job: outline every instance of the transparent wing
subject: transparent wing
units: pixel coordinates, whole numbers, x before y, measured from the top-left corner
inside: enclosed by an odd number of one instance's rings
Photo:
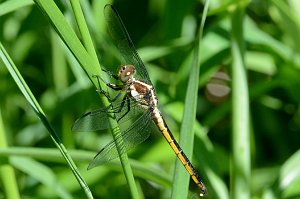
[[[72,127],[72,131],[75,132],[82,132],[95,131],[102,130],[110,128],[110,122],[109,124],[110,114],[108,113],[114,113],[119,124],[128,123],[129,120],[132,119],[139,117],[145,110],[140,106],[139,102],[138,102],[132,98],[128,98],[128,100],[118,102],[111,105],[107,107],[91,111],[86,113],[75,121]],[[121,132],[125,128],[127,128],[123,125],[123,129],[121,127]]]
[[[149,127],[150,124],[154,124],[151,119],[151,115],[150,110],[149,108],[143,115],[130,126],[121,134],[114,140],[113,140],[107,144],[104,148],[102,148],[94,158],[89,165],[88,169],[90,169],[114,159],[120,156],[119,155],[119,154],[116,147],[116,143],[120,143],[123,142],[120,149],[120,153],[122,154],[128,151],[144,141],[149,137],[151,131]]]
[[[100,130],[106,129],[110,127],[109,124],[109,117],[108,110],[110,110],[112,108],[109,106],[101,109],[91,111],[86,113],[75,121],[72,127],[72,131],[75,132],[95,131]]]
[[[115,9],[112,5],[107,4],[104,9],[104,13],[108,29],[113,41],[114,41],[115,45],[120,51],[121,54],[127,63],[123,63],[126,64],[131,64],[135,66],[136,70],[136,75],[139,80],[143,80],[145,82],[149,84],[152,84],[149,78],[149,76],[143,63],[138,54],[122,21],[119,15]]]

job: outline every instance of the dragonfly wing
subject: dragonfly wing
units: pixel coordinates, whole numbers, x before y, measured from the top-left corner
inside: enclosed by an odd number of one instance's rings
[[[102,130],[110,128],[110,122],[109,124],[110,117],[111,117],[109,113],[114,113],[122,131],[122,124],[129,122],[130,119],[139,117],[142,113],[146,112],[145,111],[134,98],[129,98],[128,100],[116,102],[112,103],[111,106],[106,107],[101,109],[94,110],[86,113],[75,121],[72,127],[72,131],[74,132],[78,132],[93,131]],[[123,129],[125,130],[125,126]]]
[[[88,169],[90,169],[114,159],[120,156],[119,155],[116,145],[116,143],[122,143],[120,149],[120,153],[122,154],[128,151],[144,141],[148,138],[150,134],[150,129],[147,127],[152,123],[150,110],[148,110],[137,120],[128,128],[123,132],[114,140],[113,140],[109,143],[103,148],[102,148],[94,158],[89,165]]]
[[[109,109],[108,107],[106,108],[100,109],[85,113],[85,114],[76,120],[72,127],[72,131],[75,132],[94,131],[106,129],[110,127],[109,124],[109,117],[110,117],[107,111]]]
[[[115,45],[120,51],[121,54],[127,63],[125,64],[131,64],[135,66],[137,75],[139,79],[144,81],[149,84],[152,84],[150,80],[149,76],[143,63],[137,52],[129,35],[119,15],[113,6],[109,4],[105,6],[104,11],[106,21],[108,29],[113,41],[114,41]]]

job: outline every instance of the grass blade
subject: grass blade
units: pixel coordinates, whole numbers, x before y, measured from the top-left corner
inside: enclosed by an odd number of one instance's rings
[[[12,166],[4,164],[9,160],[5,160],[1,158],[0,171],[0,180],[2,181],[4,193],[7,195],[4,195],[8,198],[13,198],[17,199],[21,198],[19,192],[17,184],[16,177],[15,173],[12,167]],[[5,137],[4,127],[2,119],[1,108],[0,110],[0,148],[7,148],[6,135]]]
[[[1,43],[0,44],[0,57],[2,62],[6,67],[10,73],[16,83],[24,96],[31,106],[48,131],[50,136],[57,147],[69,165],[76,178],[85,192],[88,198],[93,198],[90,191],[88,187],[82,178],[76,166],[69,155],[68,155],[67,151],[64,146],[61,142],[54,129],[51,125],[39,104],[38,103],[33,94],[24,80],[19,72],[17,68],[14,64],[11,59],[8,55]]]
[[[207,13],[209,2],[209,0],[205,1],[205,6],[201,23],[198,34],[196,37],[194,52],[194,56],[191,70],[189,78],[186,96],[185,101],[185,105],[183,119],[180,131],[180,138],[179,143],[182,148],[187,156],[192,160],[191,155],[192,155],[194,139],[194,130],[196,114],[197,105],[198,89],[200,69],[200,43],[202,36],[204,25]],[[188,194],[189,176],[179,159],[176,159],[176,162],[174,178],[174,185],[172,191],[172,197],[177,199],[186,198]]]
[[[61,182],[58,181],[55,171],[51,170],[52,169],[38,162],[37,161],[27,157],[12,157],[11,160],[11,164],[20,171],[21,171],[27,174],[40,182],[51,189],[55,196],[59,196],[59,198],[67,199],[71,199],[73,198],[70,193],[66,190],[66,188],[62,186]]]
[[[1,2],[0,9],[0,16],[2,16],[8,13],[23,7],[26,6],[33,4],[34,3],[30,0],[19,1],[17,0],[11,0],[9,1]]]
[[[232,145],[232,161],[231,174],[232,194],[231,198],[250,198],[250,171],[251,167],[250,160],[250,142],[249,119],[249,97],[247,81],[246,70],[244,63],[244,58],[243,51],[244,53],[243,42],[243,25],[244,13],[243,8],[236,7],[238,8],[232,13],[231,19],[232,29],[231,37],[232,63],[232,112],[233,116]]]
[[[70,1],[71,4],[75,15],[76,21],[78,25],[83,41],[85,48],[95,62],[97,62],[97,56],[94,45],[93,44],[92,39],[87,26],[79,1]]]
[[[98,84],[96,78],[91,77],[96,74],[102,76],[102,72],[97,58],[87,26],[85,22],[79,2],[72,2],[72,5],[80,31],[84,40],[84,44],[87,49],[87,51],[83,46],[71,27],[69,25],[65,19],[63,15],[57,7],[54,2],[45,2],[41,0],[36,0],[36,2],[39,6],[47,15],[57,31],[61,38],[68,47],[78,61],[93,83],[97,88]],[[139,198],[133,175],[128,159],[127,154],[122,154],[120,158],[126,179],[130,188],[131,192],[133,198]],[[118,128],[114,128],[112,132],[114,138],[121,132]],[[116,122],[114,115],[112,115],[110,121],[111,126],[116,126]],[[108,100],[102,96],[102,101],[104,105],[108,106],[109,104]],[[105,85],[100,80],[101,87],[105,89]],[[120,145],[123,143],[117,143]]]

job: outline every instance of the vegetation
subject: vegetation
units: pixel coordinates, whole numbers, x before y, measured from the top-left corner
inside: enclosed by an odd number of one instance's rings
[[[199,198],[199,191],[184,169],[160,134],[155,132],[145,142],[134,149],[122,161],[116,160],[90,170],[85,169],[96,153],[112,139],[110,131],[92,132],[70,132],[75,120],[89,110],[105,106],[108,102],[95,91],[98,84],[95,74],[103,75],[100,66],[115,72],[118,65],[123,64],[117,59],[119,55],[106,32],[103,10],[105,4],[113,3],[120,15],[145,64],[156,90],[163,115],[174,135],[199,172],[208,190],[208,198],[300,198],[300,155],[299,148],[300,116],[299,112],[300,92],[300,56],[299,41],[300,29],[299,0],[239,1],[210,1],[207,14],[204,1],[85,1],[74,1],[10,0],[0,2],[0,180],[0,198]],[[200,23],[207,16],[201,38]]]

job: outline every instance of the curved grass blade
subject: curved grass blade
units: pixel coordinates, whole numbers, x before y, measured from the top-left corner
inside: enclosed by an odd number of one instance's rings
[[[191,155],[192,155],[194,139],[194,130],[196,114],[197,104],[198,88],[200,69],[200,48],[199,48],[205,21],[209,4],[209,0],[205,1],[205,6],[198,34],[196,37],[192,67],[189,78],[186,96],[185,101],[186,101],[184,111],[183,119],[180,131],[180,135],[179,144],[184,150],[186,155],[192,160]],[[182,166],[180,161],[176,158],[176,164],[174,174],[174,185],[172,191],[172,198],[175,199],[187,198],[188,194],[189,176],[188,174]],[[206,191],[200,192],[200,196],[203,196],[207,194],[205,186],[204,189]]]
[[[57,197],[67,199],[71,199],[73,198],[71,194],[66,188],[62,186],[61,182],[58,182],[58,179],[54,170],[51,170],[51,167],[44,165],[36,160],[32,159],[28,157],[20,157],[16,156],[18,157],[12,157],[11,162],[12,165],[20,171],[24,172],[38,181],[51,189]]]
[[[232,184],[231,189],[233,199],[246,198],[250,198],[251,194],[251,184],[250,180],[251,166],[250,143],[249,105],[249,97],[247,81],[246,68],[244,62],[244,54],[243,56],[244,48],[243,28],[244,22],[244,7],[237,6],[233,12],[231,18],[231,23],[232,27],[231,34],[232,68],[232,131],[232,172],[230,172]]]
[[[7,164],[6,166],[6,161],[3,161],[9,158],[0,158],[1,159],[0,170],[0,178],[3,185],[3,189],[4,195],[8,198],[12,198],[19,199],[21,198],[20,195],[18,188],[15,172],[12,166]],[[7,140],[4,128],[4,126],[2,118],[1,107],[0,109],[0,149],[8,149],[8,145],[6,140]]]
[[[14,64],[11,59],[8,55],[1,43],[0,44],[0,57],[2,62],[6,67],[10,73],[16,83],[20,89],[24,96],[31,106],[48,131],[50,136],[57,147],[60,151],[62,155],[65,159],[69,165],[76,178],[84,190],[88,198],[93,198],[91,193],[87,185],[81,176],[76,166],[71,158],[67,152],[66,148],[64,146],[61,142],[53,127],[51,125],[47,118],[42,109],[35,98],[30,89],[22,77],[17,68]]]
[[[84,48],[79,39],[76,35],[74,31],[69,25],[63,15],[53,1],[48,2],[40,0],[34,0],[37,4],[45,13],[50,20],[59,35],[63,41],[68,47],[89,77],[95,86],[99,85],[96,79],[91,77],[96,74],[101,76],[102,72],[99,66],[98,60],[96,60],[93,52],[87,52],[92,50],[90,48],[91,45],[88,44],[89,51]],[[128,165],[128,158],[124,153],[120,158],[125,175],[126,179],[128,182],[131,192],[133,198],[139,198],[137,189],[134,180],[131,168],[129,163]],[[112,126],[115,126],[116,121],[112,119],[109,121]],[[109,105],[109,102],[103,98],[103,104],[107,106]],[[119,131],[112,131],[113,136],[116,136]],[[92,40],[86,39],[85,42],[88,42],[84,44],[86,44]],[[77,17],[82,17],[84,16],[78,13]],[[105,86],[100,82],[101,86]],[[85,26],[79,26],[82,28]],[[74,4],[73,6],[78,6]]]

